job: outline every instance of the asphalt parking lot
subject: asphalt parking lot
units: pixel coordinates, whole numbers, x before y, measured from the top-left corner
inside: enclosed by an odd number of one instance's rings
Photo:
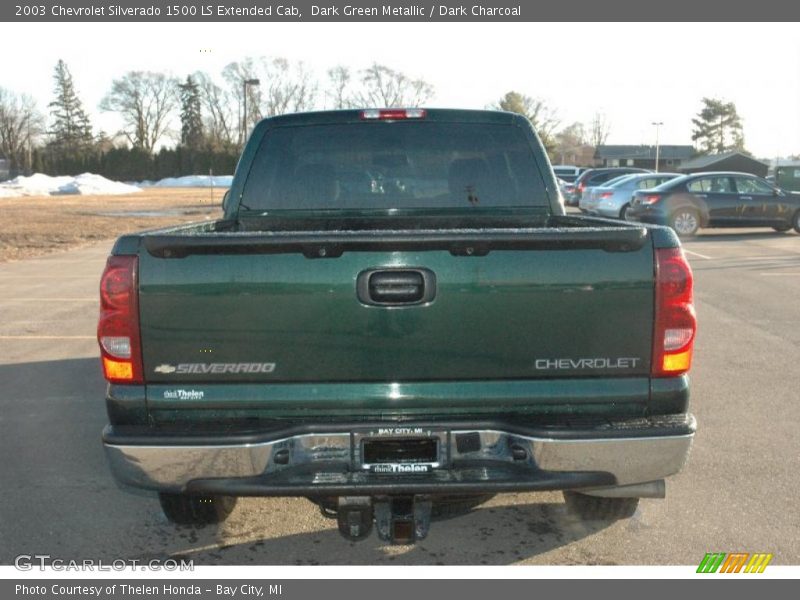
[[[11,564],[17,554],[46,554],[63,559],[192,557],[199,564],[697,564],[706,552],[772,552],[774,564],[800,564],[800,514],[798,510],[800,431],[800,235],[760,230],[711,230],[684,245],[696,276],[697,309],[700,325],[693,374],[692,407],[700,426],[687,469],[669,481],[667,500],[644,500],[635,517],[627,521],[580,523],[565,512],[560,493],[502,495],[467,516],[434,523],[429,538],[414,547],[384,547],[375,536],[356,545],[345,541],[312,504],[300,499],[242,499],[228,522],[219,527],[195,528],[168,524],[154,498],[123,493],[113,483],[101,448],[100,432],[106,421],[101,376],[94,337],[97,311],[97,284],[111,242],[42,258],[0,264],[0,480],[4,492],[0,517],[0,564]]]

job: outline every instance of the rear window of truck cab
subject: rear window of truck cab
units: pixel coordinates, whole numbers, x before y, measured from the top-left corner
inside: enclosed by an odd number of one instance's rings
[[[398,121],[277,127],[267,130],[256,153],[245,183],[241,202],[243,211],[358,209],[376,210],[413,208],[528,207],[549,205],[544,183],[527,136],[518,126],[501,124]]]

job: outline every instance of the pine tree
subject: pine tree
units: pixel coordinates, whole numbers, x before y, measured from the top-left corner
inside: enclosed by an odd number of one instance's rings
[[[81,102],[76,93],[72,76],[64,60],[59,60],[55,68],[54,78],[55,82],[55,100],[49,104],[52,121],[51,132],[52,139],[50,146],[60,160],[80,160],[91,148],[93,143],[92,128],[89,117],[84,110]]]
[[[744,147],[744,139],[742,122],[733,102],[725,102],[719,99],[703,98],[703,108],[692,121],[695,127],[692,136],[692,140],[698,143],[701,154],[721,153],[735,151],[747,153]]]
[[[181,144],[190,150],[195,151],[201,150],[205,139],[201,108],[201,99],[198,85],[190,74],[186,79],[185,83],[179,85],[180,90],[181,110]]]

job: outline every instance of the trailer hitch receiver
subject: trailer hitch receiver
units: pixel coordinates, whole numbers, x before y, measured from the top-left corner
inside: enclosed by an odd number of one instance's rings
[[[375,522],[378,535],[381,540],[395,544],[412,544],[425,538],[429,532],[432,506],[430,497],[423,495],[413,496],[395,496],[375,498],[374,505]]]

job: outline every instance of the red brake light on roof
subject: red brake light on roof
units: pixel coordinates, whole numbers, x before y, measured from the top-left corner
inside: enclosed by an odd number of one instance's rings
[[[370,109],[361,111],[361,118],[364,120],[394,120],[417,119],[424,119],[427,115],[426,109],[418,109]]]
[[[143,374],[139,326],[137,275],[138,269],[138,256],[110,256],[101,279],[100,288],[101,303],[97,334],[100,347],[105,379],[112,383],[143,383]]]
[[[696,318],[693,303],[693,274],[681,248],[668,249],[656,249],[655,322],[651,374],[655,377],[668,377],[680,375],[690,370],[696,329]]]

